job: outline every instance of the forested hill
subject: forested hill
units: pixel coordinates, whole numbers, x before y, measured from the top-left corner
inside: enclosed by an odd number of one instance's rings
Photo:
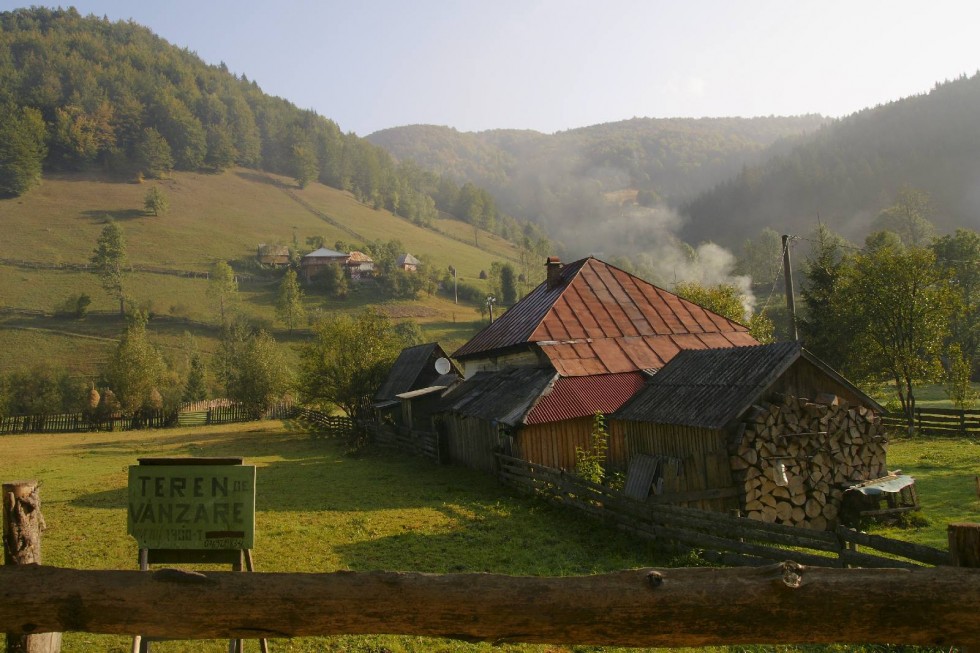
[[[494,130],[475,133],[428,125],[405,126],[380,131],[366,137],[373,143],[381,145],[401,161],[409,160],[460,181],[469,181],[488,189],[504,210],[540,221],[553,236],[562,238],[570,248],[593,252],[609,246],[613,239],[595,226],[619,224],[624,204],[654,205],[683,203],[735,174],[746,164],[760,162],[771,146],[786,151],[798,136],[817,130],[826,119],[816,115],[793,117],[694,119],[658,119],[640,118],[576,129],[549,135],[527,130]]]
[[[80,15],[76,10],[34,8],[0,12],[0,196],[19,196],[40,182],[42,172],[98,169],[111,171],[123,179],[165,176],[170,169],[220,171],[236,164],[291,176],[302,186],[315,181],[352,192],[362,202],[392,211],[421,225],[430,222],[440,209],[512,239],[523,239],[526,231],[514,219],[499,212],[487,192],[475,187],[462,188],[409,162],[396,163],[386,151],[353,134],[343,134],[335,122],[263,93],[256,83],[230,73],[224,65],[210,66],[190,51],[172,45],[138,24]]]
[[[690,241],[709,239],[733,245],[769,226],[782,233],[807,233],[820,221],[835,231],[856,239],[864,238],[879,211],[892,204],[902,186],[926,192],[931,199],[931,220],[942,232],[958,227],[980,229],[980,74],[936,85],[931,92],[868,109],[828,124],[807,141],[757,166],[746,167],[738,175],[688,204],[683,211],[690,217],[682,233]]]

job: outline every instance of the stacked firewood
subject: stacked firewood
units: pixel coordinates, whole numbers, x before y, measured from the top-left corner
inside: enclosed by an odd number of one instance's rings
[[[737,485],[742,491],[742,513],[751,518],[772,523],[780,523],[822,530],[836,526],[844,489],[852,484],[886,475],[886,440],[878,417],[873,410],[862,406],[850,406],[841,398],[832,394],[820,394],[815,400],[775,394],[766,402],[753,406],[737,429],[730,448],[731,462]]]

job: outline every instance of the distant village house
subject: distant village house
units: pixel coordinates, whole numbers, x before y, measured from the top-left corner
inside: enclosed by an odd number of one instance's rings
[[[289,248],[285,245],[281,245],[259,244],[257,248],[257,259],[260,264],[278,267],[288,266],[290,262],[289,255]]]
[[[409,253],[405,253],[397,259],[396,266],[400,269],[410,272],[415,272],[420,264],[420,261]]]
[[[303,256],[300,262],[300,271],[303,279],[308,283],[327,266],[333,265],[346,266],[349,256],[347,253],[339,252],[322,247]]]

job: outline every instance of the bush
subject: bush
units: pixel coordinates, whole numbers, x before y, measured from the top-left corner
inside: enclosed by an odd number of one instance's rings
[[[56,308],[56,314],[60,316],[68,316],[77,319],[82,319],[86,315],[92,300],[88,294],[84,293],[76,293],[69,296],[60,304]]]

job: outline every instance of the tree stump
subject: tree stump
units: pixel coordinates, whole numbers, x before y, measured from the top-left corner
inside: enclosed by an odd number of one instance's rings
[[[37,481],[19,481],[2,484],[2,510],[3,524],[2,537],[5,565],[18,565],[41,564],[41,534],[45,527],[44,519],[41,513]],[[7,653],[59,653],[61,648],[61,633],[43,633],[28,635],[6,635],[7,644],[6,649]],[[30,615],[24,615],[25,620],[30,620]]]

